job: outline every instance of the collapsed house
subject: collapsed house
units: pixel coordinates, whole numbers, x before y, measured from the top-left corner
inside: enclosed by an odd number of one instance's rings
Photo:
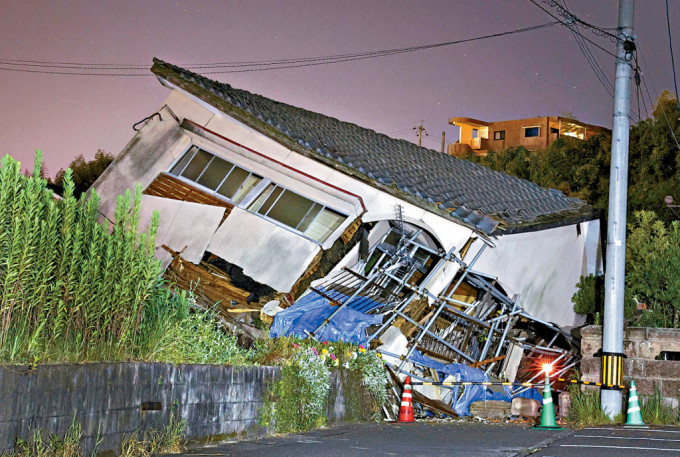
[[[443,372],[436,364],[460,363],[483,369],[485,374],[515,381],[526,354],[550,354],[562,360],[564,368],[574,363],[574,341],[568,330],[583,323],[570,302],[580,276],[601,271],[599,214],[593,207],[550,189],[342,121],[253,94],[156,59],[151,70],[171,92],[160,108],[134,127],[138,131],[93,186],[102,197],[102,214],[113,220],[117,195],[139,183],[143,187],[142,214],[147,220],[153,210],[160,212],[157,255],[178,287],[192,289],[201,305],[216,306],[227,321],[246,332],[255,332],[246,317],[273,299],[290,314],[289,331],[318,338],[331,334],[337,339],[356,339],[381,348],[384,359],[395,373],[407,372],[423,379],[438,379]]]

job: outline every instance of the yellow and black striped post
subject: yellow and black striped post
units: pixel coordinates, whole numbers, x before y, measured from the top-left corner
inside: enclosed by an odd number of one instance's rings
[[[602,389],[616,389],[612,386],[618,386],[623,384],[622,375],[622,370],[624,354],[618,353],[602,352],[602,367],[601,371],[602,377]]]

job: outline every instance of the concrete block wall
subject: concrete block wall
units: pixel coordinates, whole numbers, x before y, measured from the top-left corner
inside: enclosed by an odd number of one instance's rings
[[[79,365],[53,365],[30,367],[0,367],[0,453],[11,450],[15,437],[28,437],[31,431],[39,428],[46,434],[56,433],[63,435],[75,418],[83,427],[83,445],[86,456],[93,447],[98,435],[101,440],[98,451],[118,450],[125,435],[143,429],[161,429],[169,423],[173,410],[187,421],[186,435],[190,440],[213,436],[262,436],[271,432],[268,428],[258,426],[258,411],[271,384],[280,377],[280,367],[236,367],[220,365],[175,365],[155,363],[96,363]],[[329,403],[330,421],[341,421],[346,417],[341,389],[335,388]],[[151,410],[143,410],[142,405],[146,402],[153,403]],[[335,373],[331,383],[339,383],[342,377]]]
[[[624,351],[623,376],[624,382],[627,386],[631,379],[635,380],[638,392],[643,395],[650,395],[654,393],[655,386],[659,388],[666,402],[677,407],[680,396],[680,360],[655,360],[663,352],[675,352],[680,353],[680,329],[671,329],[630,327],[624,329]],[[602,345],[602,326],[589,326],[581,329],[581,350],[582,354],[581,367],[582,377],[584,381],[600,382],[601,359],[599,355]]]

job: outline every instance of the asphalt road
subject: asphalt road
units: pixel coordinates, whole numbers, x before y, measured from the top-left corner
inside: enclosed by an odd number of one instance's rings
[[[532,429],[524,425],[508,424],[492,424],[450,421],[435,421],[410,424],[369,423],[339,426],[298,434],[249,441],[233,442],[206,445],[186,451],[183,456],[200,457],[221,457],[232,456],[255,457],[273,456],[346,457],[373,456],[428,456],[509,457],[513,456],[612,457],[680,455],[680,429],[629,430],[618,428],[608,428],[556,431]]]
[[[647,430],[635,430],[618,428],[587,428],[575,431],[567,437],[556,441],[531,456],[539,456],[580,457],[597,456],[635,457],[640,456],[680,456],[680,428],[655,428]]]

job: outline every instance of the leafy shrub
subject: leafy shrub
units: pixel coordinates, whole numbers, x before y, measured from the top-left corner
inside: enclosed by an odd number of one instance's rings
[[[330,370],[314,350],[308,348],[297,351],[290,363],[282,369],[282,378],[274,384],[272,393],[275,401],[266,403],[261,413],[261,421],[262,425],[268,425],[273,421],[277,432],[292,432],[314,428],[325,424],[326,418],[326,404],[330,388]]]

